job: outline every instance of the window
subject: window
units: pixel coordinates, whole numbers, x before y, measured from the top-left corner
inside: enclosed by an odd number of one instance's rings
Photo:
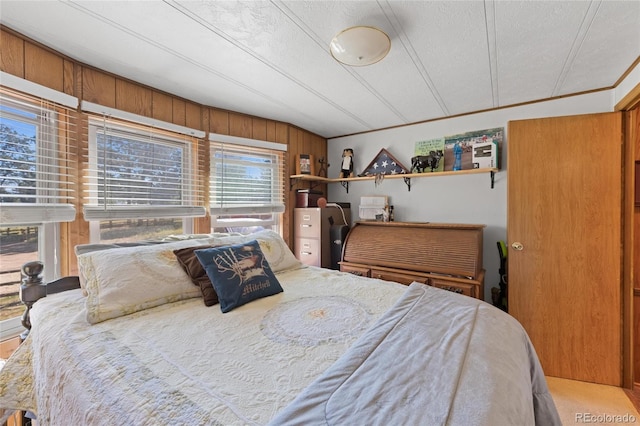
[[[284,186],[283,182],[284,168],[284,156],[281,150],[234,144],[212,142],[211,147],[210,176],[210,206],[212,217],[212,232],[238,232],[247,233],[263,229],[271,229],[280,232],[281,215],[284,210]]]
[[[19,296],[19,288],[21,281],[21,275],[20,271],[23,264],[27,262],[39,259],[39,253],[38,246],[40,230],[39,226],[4,226],[0,227],[0,257],[1,261],[0,270],[0,323],[4,329],[2,321],[16,317],[21,316],[25,308],[20,301]]]
[[[188,136],[170,133],[157,128],[127,123],[103,117],[91,117],[89,121],[88,168],[87,185],[84,194],[84,217],[91,222],[91,242],[110,242],[160,238],[167,235],[192,232],[192,221],[188,218],[204,215],[203,198],[198,179],[197,139]]]
[[[0,340],[22,332],[20,317],[25,310],[19,301],[20,271],[23,264],[30,261],[39,260],[46,264],[43,279],[49,281],[59,277],[59,266],[57,260],[57,251],[59,244],[59,222],[75,220],[75,209],[72,204],[75,190],[73,171],[78,167],[71,153],[65,152],[68,142],[75,134],[75,116],[72,110],[39,97],[18,92],[3,86],[0,93]],[[75,98],[68,99],[65,94],[64,99],[73,105]],[[26,89],[33,89],[33,84]]]

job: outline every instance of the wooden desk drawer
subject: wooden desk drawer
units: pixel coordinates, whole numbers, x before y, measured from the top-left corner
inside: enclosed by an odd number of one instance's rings
[[[370,276],[373,278],[383,279],[382,280],[398,282],[402,284],[408,285],[415,281],[420,282],[424,284],[428,284],[429,279],[426,277],[398,271],[399,272],[381,269],[371,268]]]
[[[357,276],[367,277],[371,277],[369,268],[356,266],[345,264],[340,264],[340,271],[350,273]]]
[[[472,284],[467,284],[456,282],[435,278],[430,278],[430,285],[443,289],[457,293],[472,297],[479,297],[476,295],[477,287],[479,286]]]

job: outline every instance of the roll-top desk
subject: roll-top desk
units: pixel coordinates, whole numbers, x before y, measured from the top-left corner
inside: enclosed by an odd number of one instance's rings
[[[345,240],[340,270],[363,276],[409,284],[416,281],[479,299],[484,299],[483,238],[483,230],[486,225],[406,222],[357,222],[350,230]]]

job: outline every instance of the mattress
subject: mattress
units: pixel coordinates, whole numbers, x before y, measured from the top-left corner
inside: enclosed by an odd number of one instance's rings
[[[128,424],[143,425],[241,425],[378,424],[429,425],[561,424],[534,350],[524,330],[512,317],[484,302],[417,283],[410,286],[308,266],[303,266],[276,273],[284,292],[250,302],[224,314],[217,306],[206,307],[200,298],[180,300],[89,325],[81,289],[51,295],[37,302],[32,311],[33,328],[28,338],[0,372],[0,408],[20,408],[34,411],[39,425],[81,424],[100,425]]]
[[[289,403],[314,379],[338,359],[355,340],[405,292],[406,286],[377,280],[366,280],[336,271],[309,267],[277,273],[284,292],[258,300],[222,315],[218,306],[206,307],[199,298],[170,303],[92,325],[87,324],[83,295],[79,289],[49,296],[37,302],[32,311],[32,331],[28,339],[32,353],[23,349],[23,363],[32,356],[34,403],[30,404],[37,416],[39,425],[80,424],[102,425],[125,424],[147,425],[170,424],[264,424]]]

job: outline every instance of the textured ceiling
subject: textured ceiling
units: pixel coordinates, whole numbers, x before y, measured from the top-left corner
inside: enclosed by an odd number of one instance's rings
[[[0,1],[0,23],[79,61],[199,103],[290,123],[328,138],[582,92],[612,87],[640,55],[640,1],[253,1]],[[390,53],[379,63],[364,67],[348,67],[335,62],[328,49],[331,38],[343,29],[355,25],[373,25],[385,31],[393,41]]]

